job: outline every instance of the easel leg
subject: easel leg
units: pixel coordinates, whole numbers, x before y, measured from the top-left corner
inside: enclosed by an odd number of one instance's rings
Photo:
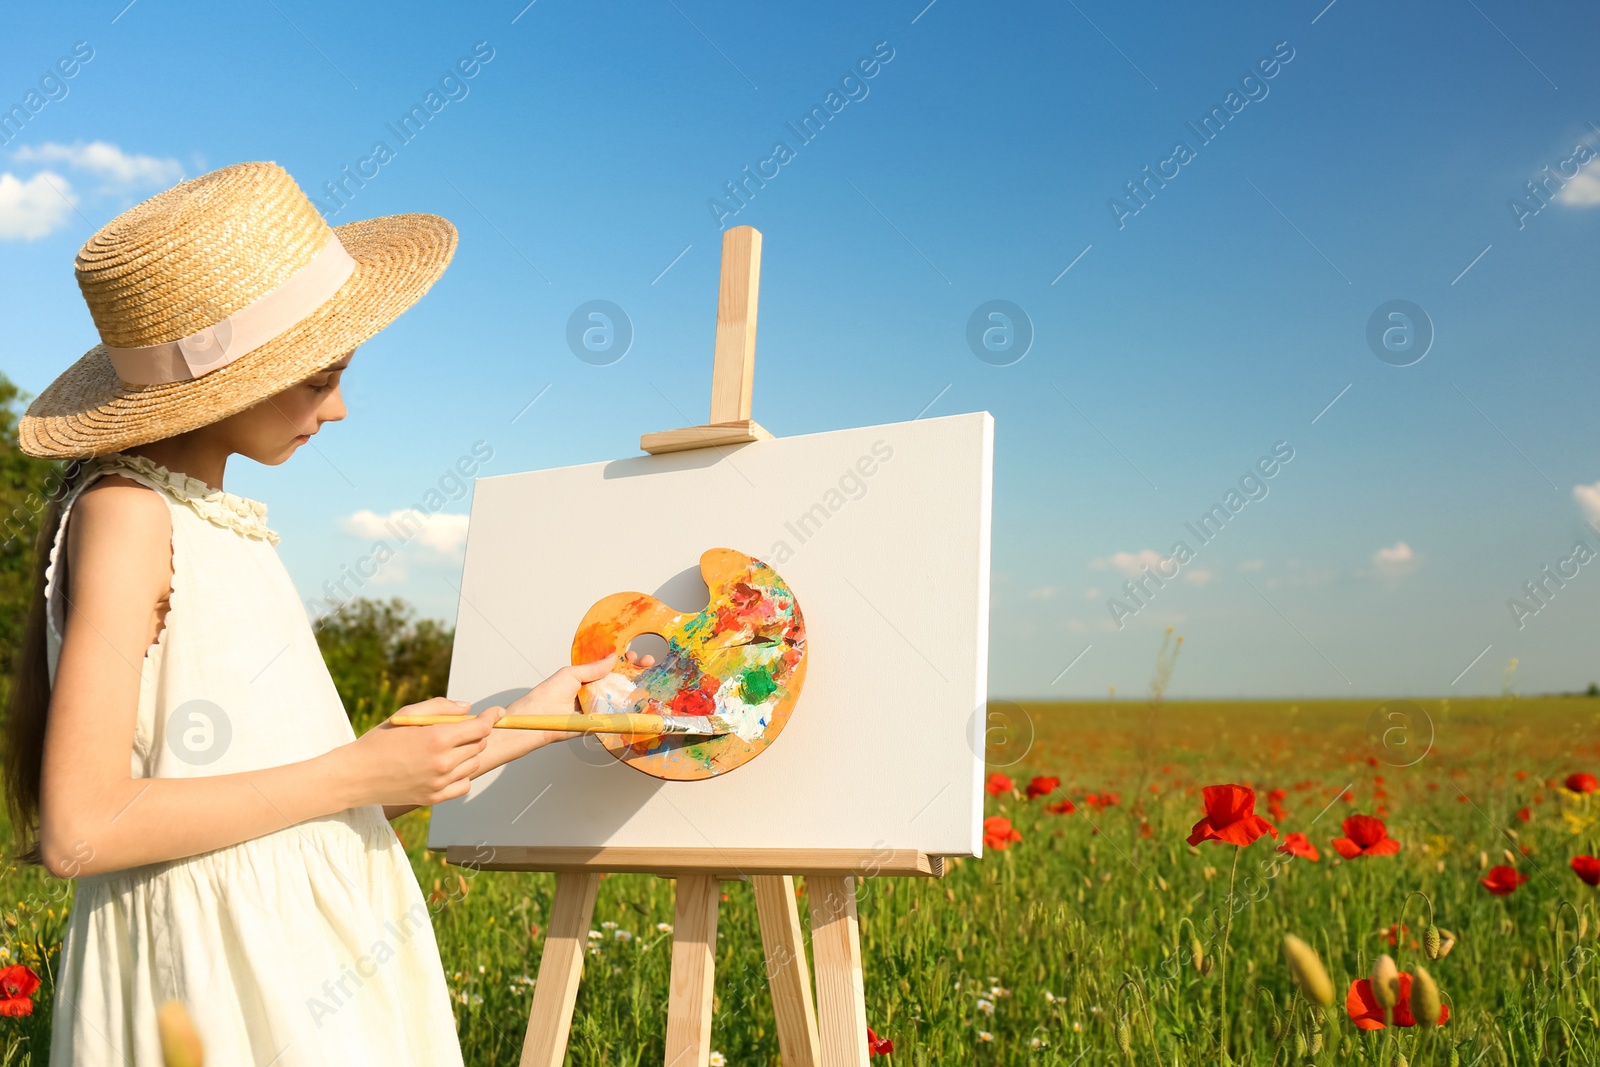
[[[811,910],[812,944],[816,972],[818,1020],[822,1067],[866,1067],[869,1058],[862,963],[854,882],[849,876],[807,876],[807,887]]]
[[[559,873],[548,931],[533,994],[528,1026],[518,1067],[561,1067],[565,1059],[567,1042],[595,905],[599,876],[591,873]]]
[[[755,895],[770,987],[773,1002],[783,1067],[820,1067],[819,1034],[792,875],[754,875],[751,879]]]
[[[707,1067],[709,1061],[714,982],[714,967],[721,882],[713,875],[695,874],[677,877],[665,1061],[668,1067]]]

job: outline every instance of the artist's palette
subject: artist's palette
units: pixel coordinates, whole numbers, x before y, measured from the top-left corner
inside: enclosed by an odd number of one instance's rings
[[[717,547],[702,554],[699,569],[710,593],[708,605],[699,612],[678,612],[651,595],[633,592],[616,593],[599,600],[584,616],[573,639],[572,663],[587,663],[625,651],[634,637],[654,633],[667,641],[668,653],[648,669],[620,660],[610,675],[579,690],[579,703],[586,713],[639,713],[721,717],[733,727],[733,732],[708,738],[620,735],[603,736],[603,743],[617,759],[645,773],[667,780],[700,780],[727,772],[758,756],[782,731],[798,698],[805,675],[806,638],[803,616],[791,590],[771,566],[735,550]]]

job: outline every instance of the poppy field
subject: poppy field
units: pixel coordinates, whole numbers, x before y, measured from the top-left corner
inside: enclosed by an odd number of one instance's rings
[[[1599,850],[1600,699],[1513,698],[1397,701],[1140,702],[992,705],[984,857],[953,862],[944,879],[866,878],[859,887],[867,1005],[875,1060],[888,1064],[1408,1064],[1511,1065],[1600,1063]],[[396,822],[432,911],[468,1064],[516,1063],[551,903],[553,876],[460,870],[425,850],[426,813]],[[673,914],[670,882],[638,874],[602,880],[570,1043],[572,1064],[641,1064],[661,1062]],[[0,956],[0,1064],[44,1064],[55,959],[71,885],[11,867],[0,880],[4,925]],[[712,1063],[778,1064],[778,1052],[752,893],[746,883],[724,884]]]

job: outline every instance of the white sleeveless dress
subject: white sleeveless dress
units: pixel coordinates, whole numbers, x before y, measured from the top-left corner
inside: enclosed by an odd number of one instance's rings
[[[78,878],[58,971],[49,1063],[54,1067],[161,1067],[156,1009],[169,998],[184,1002],[203,1043],[206,1063],[220,1067],[332,1065],[451,1067],[462,1063],[452,1009],[427,906],[399,841],[377,804],[289,826],[243,843],[182,859]],[[264,504],[218,490],[136,455],[115,453],[92,460],[64,505],[47,572],[48,659],[52,681],[59,658],[65,603],[62,587],[65,518],[82,488],[104,473],[120,474],[159,491],[171,510],[173,561],[172,592],[163,630],[144,658],[130,768],[133,777],[187,778],[247,771],[306,760],[355,739],[298,595],[276,551]]]

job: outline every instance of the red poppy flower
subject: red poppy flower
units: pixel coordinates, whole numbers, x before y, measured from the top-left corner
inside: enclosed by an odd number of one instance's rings
[[[1294,832],[1286,835],[1282,843],[1277,847],[1275,851],[1316,862],[1320,861],[1320,853],[1303,832]]]
[[[1055,791],[1060,786],[1060,778],[1055,776],[1037,776],[1031,779],[1026,789],[1026,798],[1030,800],[1047,795]]]
[[[0,970],[0,1016],[20,1017],[32,1014],[34,1006],[32,996],[40,984],[40,977],[26,965],[15,964]]]
[[[1386,1028],[1385,1013],[1374,994],[1369,979],[1362,978],[1352,982],[1346,997],[1346,1010],[1353,1023],[1360,1029],[1371,1030]],[[1409,1002],[1413,976],[1406,972],[1399,972],[1398,977],[1399,988],[1397,1001],[1390,1020],[1395,1026],[1408,1027],[1417,1025]],[[1444,1025],[1450,1015],[1448,1005],[1441,1005],[1438,1025]]]
[[[1207,840],[1216,840],[1237,846],[1248,846],[1264,834],[1270,833],[1275,839],[1278,835],[1276,828],[1265,819],[1254,813],[1255,793],[1249,787],[1229,784],[1204,787],[1203,794],[1207,815],[1195,824],[1187,841],[1192,846]]]
[[[1524,806],[1516,812],[1516,817],[1521,821],[1526,822],[1531,821],[1532,814],[1530,808]]]
[[[1391,855],[1400,851],[1401,846],[1399,842],[1389,837],[1385,823],[1380,819],[1363,815],[1353,815],[1343,820],[1342,826],[1347,837],[1332,839],[1332,844],[1343,858],[1352,859],[1361,856],[1376,856]]]
[[[894,1045],[892,1039],[880,1038],[869,1025],[867,1029],[869,1051],[871,1056],[886,1055],[893,1051]]]
[[[1509,895],[1519,886],[1528,880],[1528,876],[1521,874],[1510,866],[1500,865],[1490,869],[1485,877],[1478,880],[1492,894],[1499,896]]]
[[[1013,780],[1001,772],[994,772],[989,775],[985,787],[986,791],[993,795],[1000,795],[1012,791],[1014,787]]]
[[[1084,798],[1083,803],[1093,808],[1102,809],[1111,806],[1117,806],[1120,802],[1120,794],[1108,791],[1102,794],[1089,793]]]
[[[1388,944],[1392,947],[1398,947],[1400,936],[1409,932],[1409,927],[1403,924],[1396,923],[1391,925],[1385,933]]]
[[[1005,850],[1011,842],[1022,840],[1021,835],[1012,825],[1010,819],[1000,816],[992,816],[985,819],[983,825],[983,842],[985,847],[997,850]]]
[[[1587,884],[1593,886],[1600,886],[1600,859],[1593,856],[1582,855],[1574,857],[1571,861],[1571,867],[1578,877]]]
[[[1580,794],[1589,794],[1600,790],[1600,781],[1595,775],[1585,772],[1580,772],[1569,775],[1565,780],[1565,786],[1569,791]]]
[[[1076,810],[1076,806],[1070,798],[1064,798],[1059,801],[1045,805],[1045,810],[1053,814],[1062,815],[1068,815],[1073,814]]]

